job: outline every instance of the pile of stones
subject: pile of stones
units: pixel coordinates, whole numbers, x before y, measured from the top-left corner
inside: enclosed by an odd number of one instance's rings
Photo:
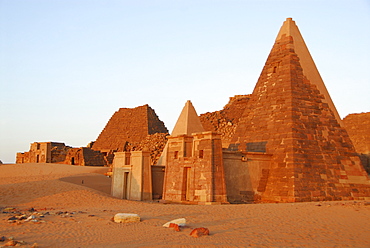
[[[7,247],[16,246],[29,245],[31,245],[27,243],[27,242],[19,240],[15,240],[14,237],[10,237],[0,236],[0,247]],[[33,248],[37,248],[39,247],[37,243],[35,243],[31,246],[29,247]]]
[[[220,133],[222,138],[222,140],[226,141],[226,143],[230,143],[231,140],[235,132],[237,125],[237,123],[232,123],[236,121],[234,121],[225,117],[223,113],[220,111],[210,113],[210,112],[201,115],[200,118],[203,125],[207,131],[215,131]]]
[[[45,217],[45,214],[40,213],[36,211],[36,210],[32,208],[25,211],[19,211],[14,208],[6,208],[2,210],[2,213],[10,215],[7,220],[8,223],[11,223],[22,224],[26,222],[38,223],[42,223],[46,222],[42,219]]]
[[[148,135],[145,139],[138,143],[131,144],[131,143],[124,148],[128,151],[150,151],[150,153],[152,164],[156,164],[161,155],[164,148],[166,144],[167,140],[168,133],[157,133],[149,135]]]

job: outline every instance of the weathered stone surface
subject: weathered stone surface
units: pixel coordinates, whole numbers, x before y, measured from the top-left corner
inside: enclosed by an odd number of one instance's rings
[[[190,236],[198,238],[198,237],[205,236],[209,235],[209,230],[208,228],[200,227],[201,228],[197,228],[193,229],[191,233],[190,232]]]
[[[215,131],[221,133],[222,141],[222,145],[223,149],[228,147],[235,132],[235,130],[239,122],[239,120],[243,113],[247,105],[250,95],[237,95],[230,98],[229,102],[222,110],[213,112],[208,112],[200,115],[200,119],[203,126],[206,131]]]
[[[67,146],[63,143],[55,142],[35,142],[30,144],[30,151],[22,153],[17,153],[16,158],[16,163],[60,163],[64,161],[68,150],[72,147]]]
[[[103,154],[99,151],[91,150],[93,149],[85,147],[81,147],[79,148],[70,148],[67,153],[64,163],[67,164],[85,166],[103,166],[107,164],[107,162],[105,159]]]
[[[370,112],[366,112],[368,113],[351,114],[347,116],[343,119],[343,122],[348,133],[358,153],[366,154],[370,154]]]
[[[151,134],[146,137],[145,139],[138,143],[128,144],[128,150],[135,151],[145,151],[145,150],[150,152],[151,162],[152,164],[156,164],[161,155],[164,148],[167,142],[167,139],[168,133],[154,133],[156,134]]]
[[[86,147],[74,148],[67,146],[63,143],[55,142],[35,142],[32,143],[28,152],[21,153],[17,153],[16,163],[61,163],[74,165],[89,166],[103,166],[107,164],[103,154],[99,152]]]
[[[186,219],[184,218],[178,218],[180,219],[175,219],[168,222],[163,225],[163,227],[170,227],[170,225],[171,223],[176,224],[181,227],[184,227],[186,224]]]
[[[368,174],[370,174],[370,112],[366,112],[368,113],[351,114],[347,116],[343,119],[343,122],[349,135],[352,142],[355,147],[356,151],[359,155],[363,165]]]
[[[8,241],[3,245],[6,246],[16,246],[18,242],[14,240],[10,240]]]
[[[125,223],[136,222],[140,222],[140,216],[138,214],[128,213],[117,213],[114,217],[114,222],[119,223]]]

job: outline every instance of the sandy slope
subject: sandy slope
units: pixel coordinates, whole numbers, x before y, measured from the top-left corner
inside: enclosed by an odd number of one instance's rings
[[[366,202],[333,202],[282,204],[262,204],[199,206],[126,201],[109,196],[110,186],[110,179],[104,176],[105,168],[75,166],[55,164],[19,164],[17,165],[0,165],[0,211],[7,207],[14,207],[19,211],[25,212],[32,207],[41,213],[50,212],[43,219],[42,223],[27,222],[22,224],[8,223],[8,219],[13,214],[0,212],[0,236],[12,236],[17,240],[23,240],[29,244],[21,247],[29,247],[35,242],[41,247],[197,247],[243,247],[247,246],[262,247],[370,247],[370,205]],[[139,223],[119,224],[113,223],[110,219],[118,212],[139,214],[143,220]],[[187,227],[178,232],[161,226],[166,222],[179,217],[187,218]],[[208,227],[211,236],[195,238],[189,236],[190,231],[196,227]],[[57,214],[61,211],[69,214]]]

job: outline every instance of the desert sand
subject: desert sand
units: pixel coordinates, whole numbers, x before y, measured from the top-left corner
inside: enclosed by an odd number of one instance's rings
[[[74,166],[59,164],[2,164],[0,168],[0,236],[11,237],[18,241],[23,241],[22,247],[30,247],[36,243],[38,247],[249,247],[370,247],[370,203],[363,201],[262,204],[214,205],[208,206],[196,205],[165,204],[157,202],[140,202],[123,200],[109,196],[111,179],[103,175],[107,168]],[[111,219],[117,213],[136,213],[142,218],[140,223],[114,223]],[[37,221],[8,221],[16,212],[25,213],[28,217],[34,212],[45,215]],[[166,222],[177,218],[186,218],[187,224],[179,232],[161,226]],[[209,229],[211,235],[195,238],[189,235],[193,228],[204,227]],[[6,242],[0,242],[1,247]]]

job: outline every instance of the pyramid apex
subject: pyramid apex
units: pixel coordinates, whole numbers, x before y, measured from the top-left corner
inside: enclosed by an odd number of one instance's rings
[[[294,19],[290,17],[286,18],[286,19],[281,27],[279,32],[276,38],[276,40],[280,40],[283,35],[288,36],[295,36],[300,35],[298,28],[296,25]]]
[[[292,49],[293,47],[296,54],[297,54],[305,76],[313,83],[315,84],[320,91],[325,97],[324,102],[328,103],[336,118],[338,123],[342,125],[342,121],[329,94],[319,73],[309,51],[300,32],[298,27],[293,19],[289,16],[284,22],[280,29],[275,41],[275,43],[280,41],[284,36],[290,36],[293,40],[293,44]]]
[[[193,133],[203,132],[205,131],[202,125],[199,117],[197,113],[190,100],[187,100],[186,102],[171,134],[173,136],[181,135],[183,134],[190,135]]]

